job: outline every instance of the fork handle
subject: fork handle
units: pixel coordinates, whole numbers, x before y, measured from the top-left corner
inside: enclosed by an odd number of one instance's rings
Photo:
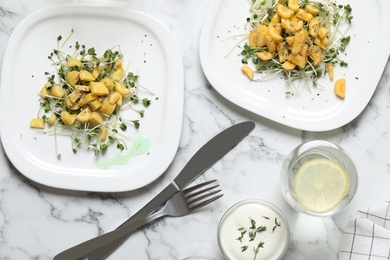
[[[52,260],[63,260],[78,259],[86,256],[91,252],[108,244],[120,238],[127,237],[127,235],[136,229],[159,218],[163,216],[162,209],[152,214],[143,219],[139,219],[132,222],[128,224],[118,228],[112,231],[86,241],[82,243],[72,247],[56,255]]]

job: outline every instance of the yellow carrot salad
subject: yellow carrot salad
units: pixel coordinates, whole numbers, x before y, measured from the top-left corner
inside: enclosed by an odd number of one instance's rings
[[[283,74],[286,80],[287,89],[286,94],[293,94],[298,92],[303,86],[310,90],[312,86],[319,86],[318,79],[326,73],[332,81],[334,74],[334,66],[348,67],[348,63],[340,58],[340,54],[344,52],[350,40],[350,36],[346,35],[352,21],[352,9],[350,5],[341,5],[329,0],[320,1],[300,0],[249,0],[251,5],[251,16],[246,19],[251,29],[247,41],[241,52],[243,65],[242,70],[251,80],[260,81],[266,79],[275,74]]]
[[[140,128],[139,118],[144,117],[145,109],[152,103],[149,98],[139,96],[141,88],[144,94],[149,96],[153,95],[150,91],[138,84],[138,76],[132,72],[128,72],[123,65],[123,56],[118,47],[107,49],[102,55],[98,55],[93,47],[89,48],[76,42],[72,47],[73,53],[69,54],[61,50],[70,37],[64,40],[60,35],[57,39],[57,47],[49,54],[48,59],[55,68],[55,73],[51,74],[46,72],[47,80],[39,92],[40,100],[40,106],[37,117],[31,120],[30,127],[42,129],[49,128],[45,133],[55,135],[57,157],[61,157],[57,144],[57,136],[66,135],[71,137],[72,151],[76,154],[78,148],[84,147],[92,151],[97,155],[104,152],[113,144],[120,150],[126,149],[126,142],[120,137],[129,126]],[[123,111],[129,109],[135,111],[136,119],[128,119],[123,116]]]

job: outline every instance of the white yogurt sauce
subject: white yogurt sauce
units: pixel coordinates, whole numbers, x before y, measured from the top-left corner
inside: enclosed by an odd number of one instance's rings
[[[222,250],[226,257],[231,260],[253,260],[255,255],[253,248],[258,246],[259,242],[264,242],[263,248],[259,248],[257,255],[256,260],[265,259],[280,259],[284,254],[289,242],[289,227],[282,213],[272,205],[260,200],[249,200],[235,204],[224,216],[219,225],[219,243]],[[267,230],[256,233],[255,239],[250,241],[249,235],[251,224],[251,218],[255,221],[256,227],[265,226]],[[241,236],[240,228],[244,228],[247,232],[242,235],[242,242],[237,239]],[[242,246],[249,247],[242,253]],[[275,221],[280,224],[280,226],[275,225]]]

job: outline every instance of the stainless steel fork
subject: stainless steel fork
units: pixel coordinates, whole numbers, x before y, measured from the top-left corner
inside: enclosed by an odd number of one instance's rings
[[[179,217],[189,214],[193,211],[206,205],[218,199],[224,195],[220,193],[222,189],[214,189],[220,186],[217,184],[212,184],[217,180],[212,180],[187,188],[176,194],[167,201],[163,207],[145,218],[137,220],[124,226],[95,238],[89,240],[66,250],[60,253],[53,258],[53,260],[75,260],[84,257],[91,252],[115,240],[152,221],[164,216]]]

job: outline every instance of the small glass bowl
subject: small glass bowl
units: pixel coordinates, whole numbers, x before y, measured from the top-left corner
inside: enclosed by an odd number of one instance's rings
[[[261,259],[282,259],[288,248],[290,241],[290,230],[288,222],[284,215],[277,207],[270,203],[259,199],[247,199],[235,204],[226,211],[219,222],[218,231],[218,241],[220,249],[226,260],[253,260],[255,255],[253,247],[258,247],[258,258],[261,254]],[[266,227],[266,230],[261,231],[262,227]],[[261,230],[258,232],[252,232],[256,230]],[[254,237],[253,241],[249,240]],[[259,245],[264,242],[263,246]]]

